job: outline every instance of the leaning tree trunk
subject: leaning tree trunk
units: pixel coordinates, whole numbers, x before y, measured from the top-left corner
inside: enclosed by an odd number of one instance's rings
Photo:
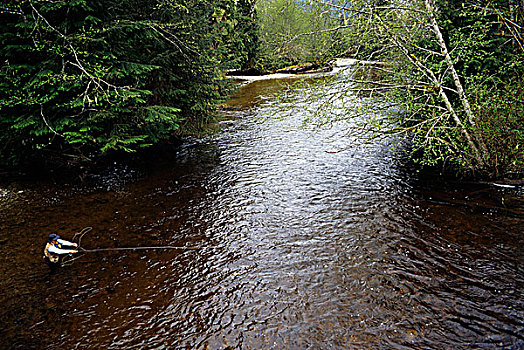
[[[452,77],[458,96],[471,127],[471,134],[465,129],[463,124],[459,123],[460,126],[475,154],[475,157],[480,166],[484,166],[487,158],[488,151],[481,137],[478,133],[476,121],[476,117],[472,111],[459,76],[456,70],[440,29],[434,14],[434,10],[430,3],[430,0],[426,0],[424,1],[431,28],[437,39],[437,42],[442,52],[447,68],[451,73]],[[447,106],[449,101],[445,101]]]

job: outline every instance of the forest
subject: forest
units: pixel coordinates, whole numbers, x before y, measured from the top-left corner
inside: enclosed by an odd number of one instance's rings
[[[384,113],[373,132],[377,135],[399,134],[410,140],[412,158],[423,166],[439,166],[463,175],[491,178],[522,178],[524,170],[524,2],[520,0],[469,1],[448,0],[374,1],[212,0],[67,1],[9,0],[1,4],[0,37],[0,161],[3,167],[20,167],[33,162],[55,165],[77,166],[115,152],[135,152],[155,145],[178,142],[189,135],[203,135],[216,119],[217,108],[234,88],[225,73],[232,70],[250,70],[261,74],[308,62],[327,64],[336,57],[348,57],[380,65],[356,65],[352,89],[374,101],[387,101],[394,113]]]

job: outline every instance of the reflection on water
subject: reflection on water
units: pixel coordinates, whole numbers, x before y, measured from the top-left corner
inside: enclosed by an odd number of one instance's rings
[[[416,174],[395,160],[385,142],[343,152],[328,153],[339,146],[347,125],[342,122],[311,129],[304,127],[300,108],[280,118],[269,95],[277,82],[263,81],[246,86],[229,104],[232,117],[223,133],[183,146],[176,155],[147,168],[116,165],[87,184],[8,184],[0,192],[1,233],[0,328],[1,348],[78,348],[147,349],[166,348],[255,349],[486,348],[519,348],[524,346],[523,194],[479,184],[453,183]],[[199,251],[136,251],[91,253],[53,275],[42,262],[41,253],[47,233],[55,231],[70,235],[88,225],[94,229],[82,242],[86,248],[135,246],[182,245],[203,246]]]

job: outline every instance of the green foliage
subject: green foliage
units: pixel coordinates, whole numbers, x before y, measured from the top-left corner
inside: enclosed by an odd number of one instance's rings
[[[0,19],[0,162],[11,164],[44,155],[43,150],[74,154],[80,157],[116,150],[131,151],[166,140],[176,135],[202,130],[212,119],[216,103],[222,100],[227,90],[220,77],[228,62],[238,66],[249,59],[248,47],[239,45],[251,22],[249,1],[203,1],[177,0],[163,1],[151,0],[139,2],[106,0],[44,1],[20,1],[10,0],[4,3]]]
[[[455,60],[455,66],[462,80],[474,114],[477,119],[471,129],[485,145],[486,149],[482,165],[472,163],[472,158],[463,155],[471,154],[471,150],[463,149],[458,156],[450,158],[464,169],[474,169],[490,177],[499,177],[504,176],[515,177],[524,175],[524,156],[522,132],[524,128],[523,100],[524,50],[520,41],[524,33],[524,3],[517,1],[463,1],[439,0],[439,23]],[[458,148],[464,144],[461,134],[449,140]],[[451,155],[450,147],[442,147],[447,158]]]
[[[478,127],[489,151],[489,157],[487,161],[488,167],[492,177],[504,176],[517,178],[524,173],[524,103],[524,85],[522,77],[513,80],[485,83],[476,85],[472,92],[472,100],[475,112],[479,119]]]
[[[343,42],[344,37],[342,27],[346,24],[343,16],[345,12],[340,11],[326,3],[314,1],[309,2],[292,0],[264,0],[257,3],[258,13],[260,17],[260,52],[258,58],[258,67],[262,70],[273,70],[302,62],[324,62],[343,52],[346,47]]]
[[[471,1],[438,0],[439,24],[442,28],[445,38],[449,45],[454,51],[454,56],[458,57],[456,65],[464,77],[482,76],[487,77],[495,75],[501,77],[513,76],[524,69],[522,53],[524,53],[523,49],[517,43],[511,34],[512,29],[517,31],[513,32],[521,37],[524,23],[524,4],[514,0],[494,1]]]
[[[388,62],[387,66],[380,68],[380,79],[367,81],[362,86],[383,101],[394,103],[400,112],[394,115],[395,131],[411,135],[415,159],[424,165],[453,164],[461,172],[470,172],[487,177],[520,176],[524,174],[522,147],[522,132],[524,125],[521,106],[522,96],[522,85],[521,80],[524,75],[524,30],[524,4],[518,0],[501,1],[468,1],[446,0],[422,1],[392,1],[377,7],[366,1],[352,3],[360,14],[353,20],[351,40],[357,49],[357,58]]]

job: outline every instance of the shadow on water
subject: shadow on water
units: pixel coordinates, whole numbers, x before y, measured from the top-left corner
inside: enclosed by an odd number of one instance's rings
[[[186,144],[169,158],[134,166],[116,163],[82,182],[11,182],[0,186],[0,257],[0,348],[13,349],[85,349],[89,348],[130,349],[183,348],[304,349],[365,349],[520,348],[524,346],[524,235],[524,201],[522,192],[485,185],[445,181],[434,176],[418,174],[395,160],[387,141],[334,154],[329,151],[338,146],[346,124],[336,123],[315,128],[304,126],[300,108],[280,118],[270,95],[278,85],[273,81],[261,81],[243,87],[224,110],[231,115],[222,133]],[[103,252],[87,254],[73,264],[52,274],[40,257],[47,234],[58,231],[67,238],[88,225],[94,229],[82,242],[85,248],[174,245],[202,246],[200,250]]]

